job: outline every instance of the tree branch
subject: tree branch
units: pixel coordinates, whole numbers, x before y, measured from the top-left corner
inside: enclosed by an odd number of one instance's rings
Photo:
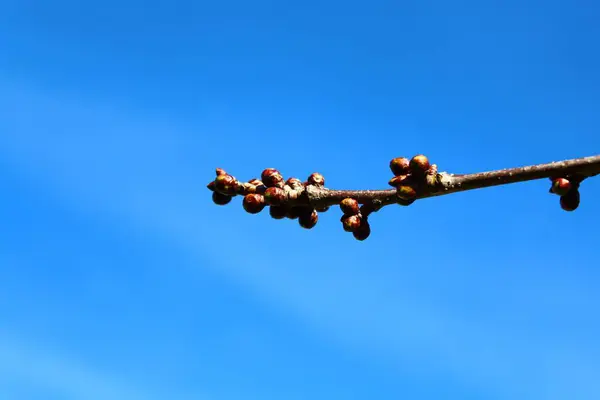
[[[229,203],[233,196],[244,195],[243,205],[246,211],[253,214],[260,212],[266,205],[270,205],[270,215],[276,219],[286,218],[298,219],[301,226],[308,229],[314,227],[318,219],[318,212],[324,212],[331,206],[339,204],[344,214],[341,220],[346,231],[352,232],[357,239],[363,240],[371,234],[368,219],[369,215],[387,205],[396,204],[407,206],[420,199],[471,190],[526,181],[548,178],[552,181],[550,192],[561,196],[560,206],[567,211],[574,211],[580,203],[579,186],[584,179],[600,174],[600,155],[536,165],[469,174],[452,174],[445,172],[438,172],[436,165],[431,165],[426,156],[418,155],[410,159],[400,157],[392,160],[389,164],[394,176],[389,183],[395,189],[381,190],[337,190],[326,188],[324,176],[315,172],[303,183],[295,178],[289,178],[286,182],[277,170],[268,167],[261,175],[261,180],[255,179],[242,183],[221,169],[217,169],[217,178],[207,186],[213,191],[213,200],[216,204],[223,205]]]

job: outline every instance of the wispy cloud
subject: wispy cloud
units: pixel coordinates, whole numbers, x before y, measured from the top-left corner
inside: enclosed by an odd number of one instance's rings
[[[73,207],[119,220],[123,228],[142,230],[173,244],[192,256],[211,256],[214,262],[203,266],[215,268],[221,273],[248,286],[253,292],[306,322],[309,328],[359,352],[372,354],[392,365],[399,361],[413,366],[413,372],[426,374],[428,369],[436,368],[466,385],[503,399],[526,395],[530,398],[558,399],[567,398],[590,399],[600,397],[600,386],[594,378],[600,371],[600,363],[591,355],[587,357],[572,349],[572,344],[553,339],[531,342],[531,336],[521,335],[505,327],[489,327],[420,296],[406,286],[392,288],[385,278],[358,272],[339,280],[327,275],[325,271],[314,274],[319,265],[308,266],[304,269],[282,269],[268,263],[248,262],[245,255],[231,250],[229,243],[243,243],[244,249],[261,248],[263,242],[246,226],[233,231],[218,224],[214,215],[199,215],[197,192],[200,185],[192,187],[176,170],[179,161],[185,162],[185,141],[173,129],[164,130],[151,123],[131,120],[122,114],[103,111],[95,113],[93,107],[74,106],[80,99],[71,103],[49,102],[49,97],[33,92],[15,102],[6,90],[0,99],[0,105],[12,103],[15,112],[6,123],[15,133],[0,139],[0,151],[4,159],[26,176],[44,186]],[[73,376],[83,383],[65,389],[82,392],[92,387],[105,387],[105,392],[125,393],[111,385],[105,384],[93,374],[80,372],[75,368],[59,364],[60,376],[56,376],[48,362],[41,359],[33,373],[40,380],[64,382],[66,376]],[[24,367],[34,355],[13,349],[12,361]],[[324,253],[321,263],[350,262],[352,257]],[[67,120],[72,124],[57,136],[57,128]],[[139,168],[152,168],[152,174],[139,174]],[[38,132],[46,127],[53,130],[46,135]],[[214,241],[215,237],[227,237],[227,242]],[[226,263],[221,256],[226,252],[228,256]],[[98,398],[122,398],[98,395]],[[55,127],[48,120],[59,122]],[[210,149],[204,155],[210,159]]]

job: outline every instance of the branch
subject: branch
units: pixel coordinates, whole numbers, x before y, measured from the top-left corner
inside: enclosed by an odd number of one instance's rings
[[[370,235],[369,215],[387,205],[396,204],[407,206],[420,199],[465,191],[532,180],[548,178],[552,181],[550,192],[559,195],[561,207],[567,211],[574,211],[580,204],[579,186],[584,179],[600,174],[600,155],[536,165],[470,174],[453,174],[442,172],[423,155],[418,155],[410,159],[399,157],[390,161],[390,168],[395,176],[387,183],[395,189],[381,190],[336,190],[325,188],[325,178],[320,173],[313,173],[305,183],[291,177],[286,182],[276,169],[269,168],[263,171],[261,178],[242,183],[221,169],[217,169],[217,178],[207,186],[213,191],[213,200],[216,204],[223,205],[229,203],[235,195],[244,195],[243,207],[250,213],[256,214],[269,204],[271,216],[276,219],[288,218],[297,219],[302,227],[309,229],[315,226],[318,220],[318,212],[324,212],[332,205],[340,205],[344,215],[341,220],[346,231],[352,232],[357,239],[363,240]]]

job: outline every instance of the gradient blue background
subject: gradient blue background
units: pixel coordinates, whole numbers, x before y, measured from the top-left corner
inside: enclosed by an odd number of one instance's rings
[[[246,215],[237,200],[225,208],[214,206],[205,187],[217,165],[246,180],[270,166],[302,179],[315,170],[324,174],[331,188],[386,188],[389,158],[425,153],[445,171],[473,172],[596,154],[600,146],[599,5],[593,1],[303,1],[109,1],[95,2],[14,0],[0,2],[0,399],[117,399],[314,399],[600,399],[599,254],[600,180],[584,183],[580,210],[564,213],[544,180],[419,201],[409,208],[387,208],[372,218],[373,236],[359,243],[341,229],[338,209],[323,214],[314,231],[301,230],[294,221],[272,221],[267,214]]]

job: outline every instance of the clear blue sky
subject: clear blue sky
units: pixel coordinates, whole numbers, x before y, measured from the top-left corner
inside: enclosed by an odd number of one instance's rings
[[[425,153],[445,171],[473,172],[595,154],[600,148],[600,57],[598,51],[600,8],[595,1],[302,1],[116,1],[13,1],[0,2],[0,398],[9,400],[126,399],[271,400],[338,399],[583,400],[600,398],[599,245],[600,179],[584,183],[581,208],[573,213],[562,212],[544,180],[420,201],[408,208],[386,208],[372,218],[373,236],[361,243],[342,231],[336,208],[323,215],[314,231],[301,230],[294,221],[272,221],[267,214],[245,215],[238,199],[225,208],[213,206],[205,186],[219,165],[243,180],[253,178],[266,166],[303,178],[315,170],[324,174],[331,188],[386,188],[390,158]]]

